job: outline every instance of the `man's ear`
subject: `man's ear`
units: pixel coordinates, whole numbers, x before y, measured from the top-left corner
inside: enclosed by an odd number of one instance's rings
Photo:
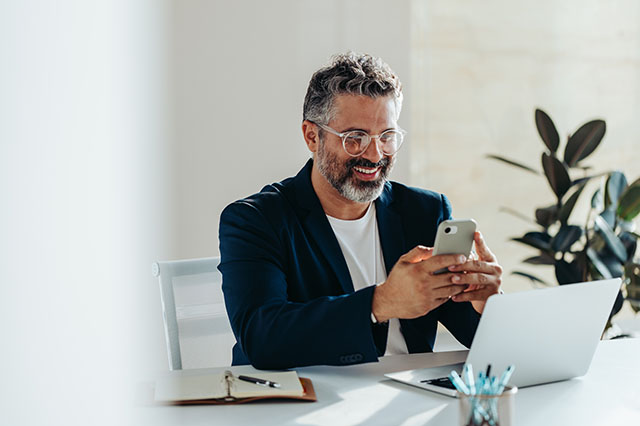
[[[308,120],[304,120],[302,124],[302,130],[305,141],[309,150],[314,153],[317,151],[319,144],[319,130],[318,126]]]

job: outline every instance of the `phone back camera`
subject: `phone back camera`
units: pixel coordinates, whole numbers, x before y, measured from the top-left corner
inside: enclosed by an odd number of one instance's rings
[[[447,235],[453,235],[457,233],[458,227],[454,225],[449,226],[445,227],[444,232]]]

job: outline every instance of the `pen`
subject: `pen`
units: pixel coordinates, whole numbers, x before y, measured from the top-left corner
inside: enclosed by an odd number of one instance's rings
[[[515,368],[514,364],[507,367],[507,368],[503,373],[499,383],[498,386],[498,394],[502,393],[508,382]]]
[[[470,394],[470,391],[464,382],[455,370],[452,370],[449,376],[449,378],[452,383],[457,390],[461,393],[468,395]]]
[[[463,368],[463,376],[470,391],[471,395],[475,395],[476,391],[476,387],[475,382],[473,375],[473,370],[471,364],[465,364]]]
[[[263,379],[248,376],[242,375],[238,375],[238,379],[248,382],[264,386],[266,386],[274,388],[279,388],[280,384],[275,382]]]

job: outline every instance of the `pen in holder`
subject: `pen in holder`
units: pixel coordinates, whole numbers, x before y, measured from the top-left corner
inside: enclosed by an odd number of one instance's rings
[[[514,424],[513,420],[515,403],[516,387],[511,388],[507,386],[502,393],[497,395],[483,394],[477,395],[459,394],[459,407],[460,417],[459,426],[510,426]]]
[[[463,426],[511,426],[513,422],[515,398],[517,387],[507,387],[506,385],[514,370],[514,366],[509,366],[500,377],[490,376],[491,366],[488,366],[486,372],[480,372],[477,377],[474,377],[471,365],[466,364],[462,372],[462,377],[455,371],[451,372],[449,378],[458,391],[460,420],[458,425]]]

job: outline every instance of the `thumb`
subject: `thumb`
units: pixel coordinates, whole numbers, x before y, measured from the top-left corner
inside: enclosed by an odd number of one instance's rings
[[[418,245],[408,252],[402,256],[401,255],[400,261],[408,263],[417,263],[423,261],[432,257],[433,253],[433,248],[420,245]]]

